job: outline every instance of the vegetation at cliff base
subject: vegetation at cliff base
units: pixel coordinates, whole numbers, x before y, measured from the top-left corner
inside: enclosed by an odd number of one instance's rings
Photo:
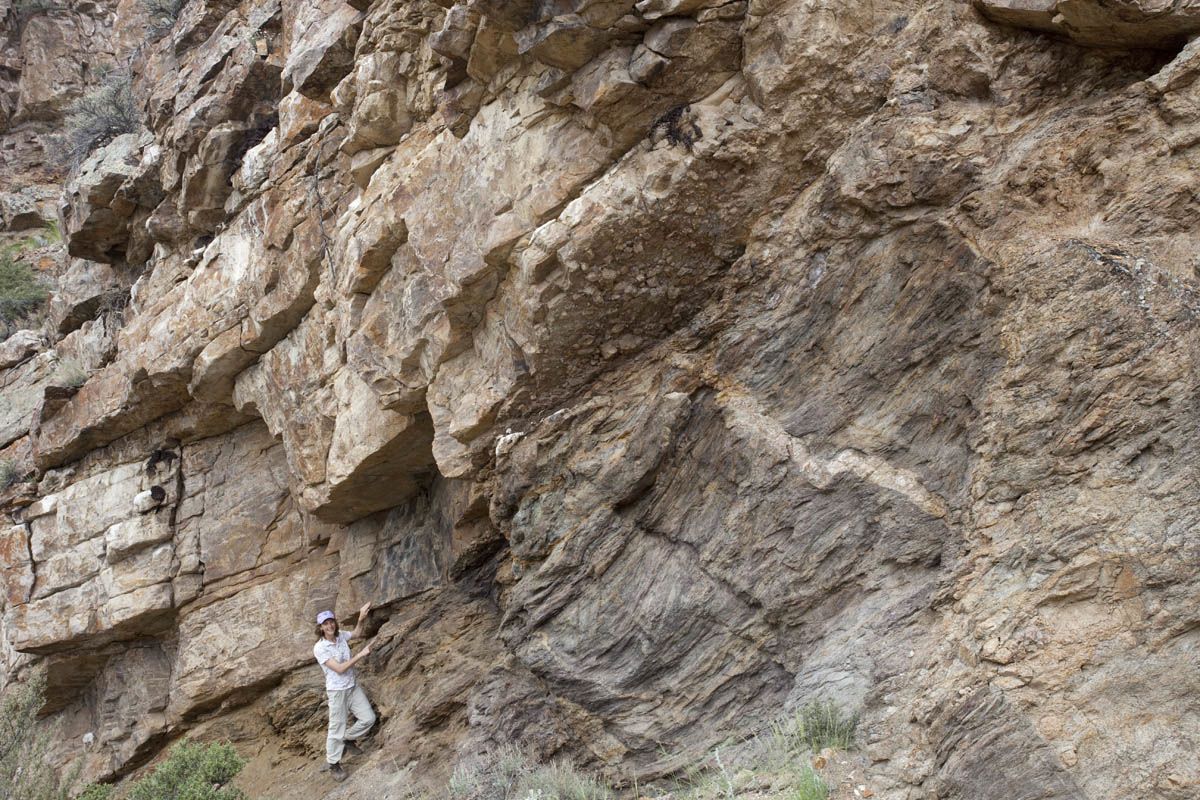
[[[855,734],[859,716],[845,713],[834,703],[830,701],[807,703],[791,717],[772,726],[771,736],[780,741],[780,746],[791,752],[807,750],[816,753],[826,748],[845,750],[852,748],[855,742]]]
[[[185,740],[173,747],[165,760],[122,792],[109,785],[89,784],[76,794],[79,768],[58,771],[49,767],[51,749],[57,733],[55,725],[38,725],[38,713],[44,704],[45,674],[41,670],[32,672],[25,681],[8,687],[0,698],[0,798],[7,800],[249,800],[241,790],[227,784],[246,764],[231,745],[223,743],[200,744]]]
[[[525,800],[532,797],[544,800],[610,800],[614,795],[605,785],[565,763],[538,764],[517,748],[503,747],[459,765],[455,770],[448,787],[448,795],[455,800]]]
[[[791,714],[770,724],[762,732],[743,740],[736,740],[713,750],[709,757],[696,765],[677,780],[670,796],[676,800],[715,800],[719,798],[785,798],[789,800],[825,800],[831,795],[831,787],[820,771],[830,766],[829,752],[849,751],[854,748],[859,715],[846,712],[833,701],[811,701]]]
[[[794,713],[765,727],[761,732],[723,744],[673,778],[657,781],[652,786],[633,786],[635,797],[685,800],[828,800],[832,790],[829,782],[820,770],[831,767],[832,753],[852,750],[859,716],[845,712],[833,701],[814,701],[802,706]],[[625,780],[612,785],[563,761],[542,765],[517,748],[501,747],[459,764],[445,792],[430,794],[412,793],[409,800],[426,800],[447,795],[454,800],[612,800],[630,788]]]
[[[246,794],[227,783],[242,770],[245,762],[231,745],[226,743],[199,744],[186,740],[173,747],[167,759],[160,764],[147,776],[136,782],[122,800],[161,800],[165,798],[178,798],[182,800],[246,800]]]
[[[124,793],[118,793],[111,785],[91,784],[74,800],[247,800],[247,796],[239,789],[228,785],[229,781],[240,772],[245,762],[231,745],[223,743],[200,744],[185,740],[172,748],[167,758],[148,775],[136,781]]]
[[[23,683],[10,686],[0,699],[0,796],[8,800],[69,800],[77,775],[74,771],[64,775],[46,766],[55,732],[52,726],[39,726],[37,722],[38,713],[44,703],[45,675],[38,671],[31,674]]]
[[[245,762],[231,745],[226,743],[201,744],[185,740],[172,748],[167,758],[144,777],[120,794],[111,785],[91,784],[74,800],[248,800],[244,792],[228,784],[241,770]]]

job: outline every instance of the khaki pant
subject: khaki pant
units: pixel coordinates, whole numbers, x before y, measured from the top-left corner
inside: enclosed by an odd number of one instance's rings
[[[357,685],[351,689],[341,690],[327,690],[329,713],[327,741],[327,762],[332,765],[339,763],[342,757],[345,741],[357,739],[369,731],[376,721],[376,716],[362,687]],[[356,721],[350,729],[346,729],[348,715],[353,715]]]

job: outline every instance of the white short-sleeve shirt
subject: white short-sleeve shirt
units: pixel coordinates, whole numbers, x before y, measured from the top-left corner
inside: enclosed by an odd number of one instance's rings
[[[337,634],[336,641],[332,642],[323,638],[314,645],[314,656],[324,671],[327,691],[342,690],[354,688],[356,682],[354,668],[350,668],[340,675],[326,665],[326,661],[333,659],[339,662],[347,662],[351,657],[351,651],[348,643],[351,637],[351,633],[342,631]]]

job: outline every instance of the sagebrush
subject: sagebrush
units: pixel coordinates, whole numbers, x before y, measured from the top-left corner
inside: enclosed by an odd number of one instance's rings
[[[459,800],[609,800],[615,796],[608,787],[591,776],[584,774],[565,762],[538,764],[521,751],[514,748],[500,748],[457,766],[448,786],[450,797]]]
[[[63,160],[71,166],[77,166],[92,152],[121,135],[141,131],[141,123],[132,88],[132,82],[128,72],[116,71],[109,75],[102,84],[81,96],[70,105],[65,120],[63,134],[59,137]]]
[[[81,387],[88,379],[89,373],[79,362],[73,359],[60,359],[52,379],[53,383],[59,386],[71,388]]]
[[[17,483],[20,479],[20,473],[17,467],[13,461],[6,459],[0,459],[0,489],[8,488]]]
[[[189,800],[247,800],[245,793],[229,784],[246,763],[231,745],[224,743],[200,744],[185,740],[172,748],[167,758],[148,775],[138,781],[124,796],[124,800],[163,800],[167,798],[185,798]]]
[[[178,18],[187,0],[140,0],[140,4],[148,19],[148,31],[153,41],[157,40],[169,32]]]
[[[171,800],[247,800],[247,796],[238,788],[227,785],[241,770],[245,762],[231,745],[226,743],[200,744],[185,740],[172,748],[167,758],[148,775],[138,780],[121,795],[117,795],[113,787],[102,784],[90,784],[75,800]]]

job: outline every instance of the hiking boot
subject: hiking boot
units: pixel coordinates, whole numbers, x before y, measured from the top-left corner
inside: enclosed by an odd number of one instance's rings
[[[354,756],[361,756],[364,752],[363,748],[359,746],[359,744],[351,740],[346,740],[344,743],[344,752]]]
[[[345,780],[348,774],[340,764],[334,764],[329,767],[330,776],[337,782],[341,782]]]

